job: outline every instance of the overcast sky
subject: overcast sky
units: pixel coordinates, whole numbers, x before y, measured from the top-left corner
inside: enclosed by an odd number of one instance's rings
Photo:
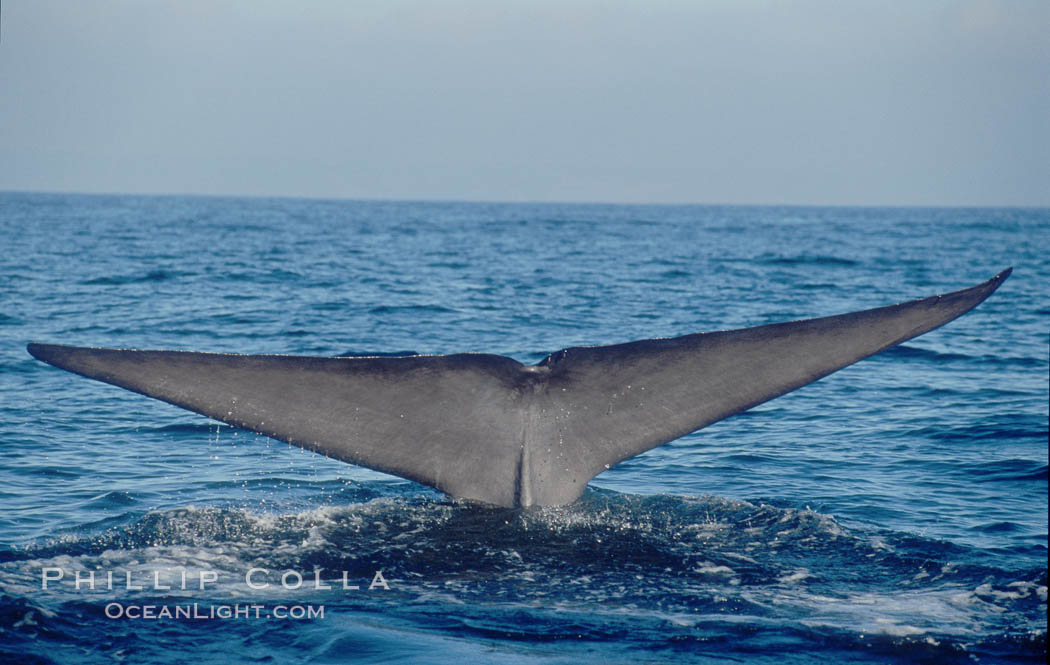
[[[1034,0],[884,2],[812,1],[441,1],[3,0],[0,30],[0,190],[234,194],[383,199],[919,205],[1050,205],[1050,1]]]

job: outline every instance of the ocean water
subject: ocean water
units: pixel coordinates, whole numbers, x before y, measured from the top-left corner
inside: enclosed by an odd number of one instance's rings
[[[1050,210],[562,205],[0,194],[0,661],[16,663],[447,663],[480,662],[537,663],[1014,663],[1046,660],[1048,333],[1050,326]],[[377,352],[491,352],[534,363],[556,349],[740,327],[859,310],[969,287],[1012,265],[1015,274],[984,304],[953,323],[792,393],[625,462],[596,477],[580,502],[560,508],[498,509],[457,501],[414,483],[324,458],[38,362],[24,351],[28,341],[100,346],[318,355]]]

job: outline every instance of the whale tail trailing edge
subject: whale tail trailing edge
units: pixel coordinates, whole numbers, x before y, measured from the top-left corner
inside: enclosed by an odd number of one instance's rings
[[[573,397],[565,397],[565,407],[592,415],[563,420],[559,433],[570,439],[590,438],[592,445],[581,447],[576,456],[582,473],[595,475],[613,464],[796,389],[876,353],[948,323],[981,303],[1011,274],[1009,268],[987,282],[965,290],[891,306],[828,317],[765,325],[746,329],[688,335],[682,337],[640,341],[604,347],[569,349],[551,357],[552,382],[561,381],[579,388]]]
[[[945,324],[980,304],[1010,275],[1009,269],[981,285],[949,294],[849,314],[735,330],[562,350],[531,367],[502,356],[474,354],[435,356],[329,358],[87,348],[33,343],[27,349],[33,356],[52,365],[174,404],[192,411],[341,460],[414,480],[456,496],[504,506],[565,504],[577,499],[590,479],[616,463],[807,384],[866,357]]]

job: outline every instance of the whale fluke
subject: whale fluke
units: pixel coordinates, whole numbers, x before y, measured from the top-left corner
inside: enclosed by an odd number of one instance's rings
[[[987,282],[968,289],[896,305],[835,316],[664,339],[648,339],[613,346],[566,348],[529,367],[504,356],[483,354],[389,357],[308,357],[90,348],[33,343],[27,349],[36,359],[87,377],[110,383],[330,457],[407,478],[456,496],[503,506],[562,505],[578,499],[590,479],[619,462],[807,384],[866,357],[938,327],[969,311],[995,291],[1011,272],[1009,268]]]

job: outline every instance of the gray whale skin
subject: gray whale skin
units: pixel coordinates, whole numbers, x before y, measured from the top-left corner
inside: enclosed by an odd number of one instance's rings
[[[841,368],[945,324],[980,304],[1011,274],[1009,268],[987,282],[968,289],[896,305],[835,316],[663,339],[650,339],[607,346],[566,348],[529,367],[504,356],[482,354],[388,357],[308,357],[90,348],[33,343],[27,349],[35,358],[65,370],[159,399],[220,421],[338,459],[416,481],[453,496],[508,507],[564,505],[580,497],[590,479],[619,462],[817,380]]]

